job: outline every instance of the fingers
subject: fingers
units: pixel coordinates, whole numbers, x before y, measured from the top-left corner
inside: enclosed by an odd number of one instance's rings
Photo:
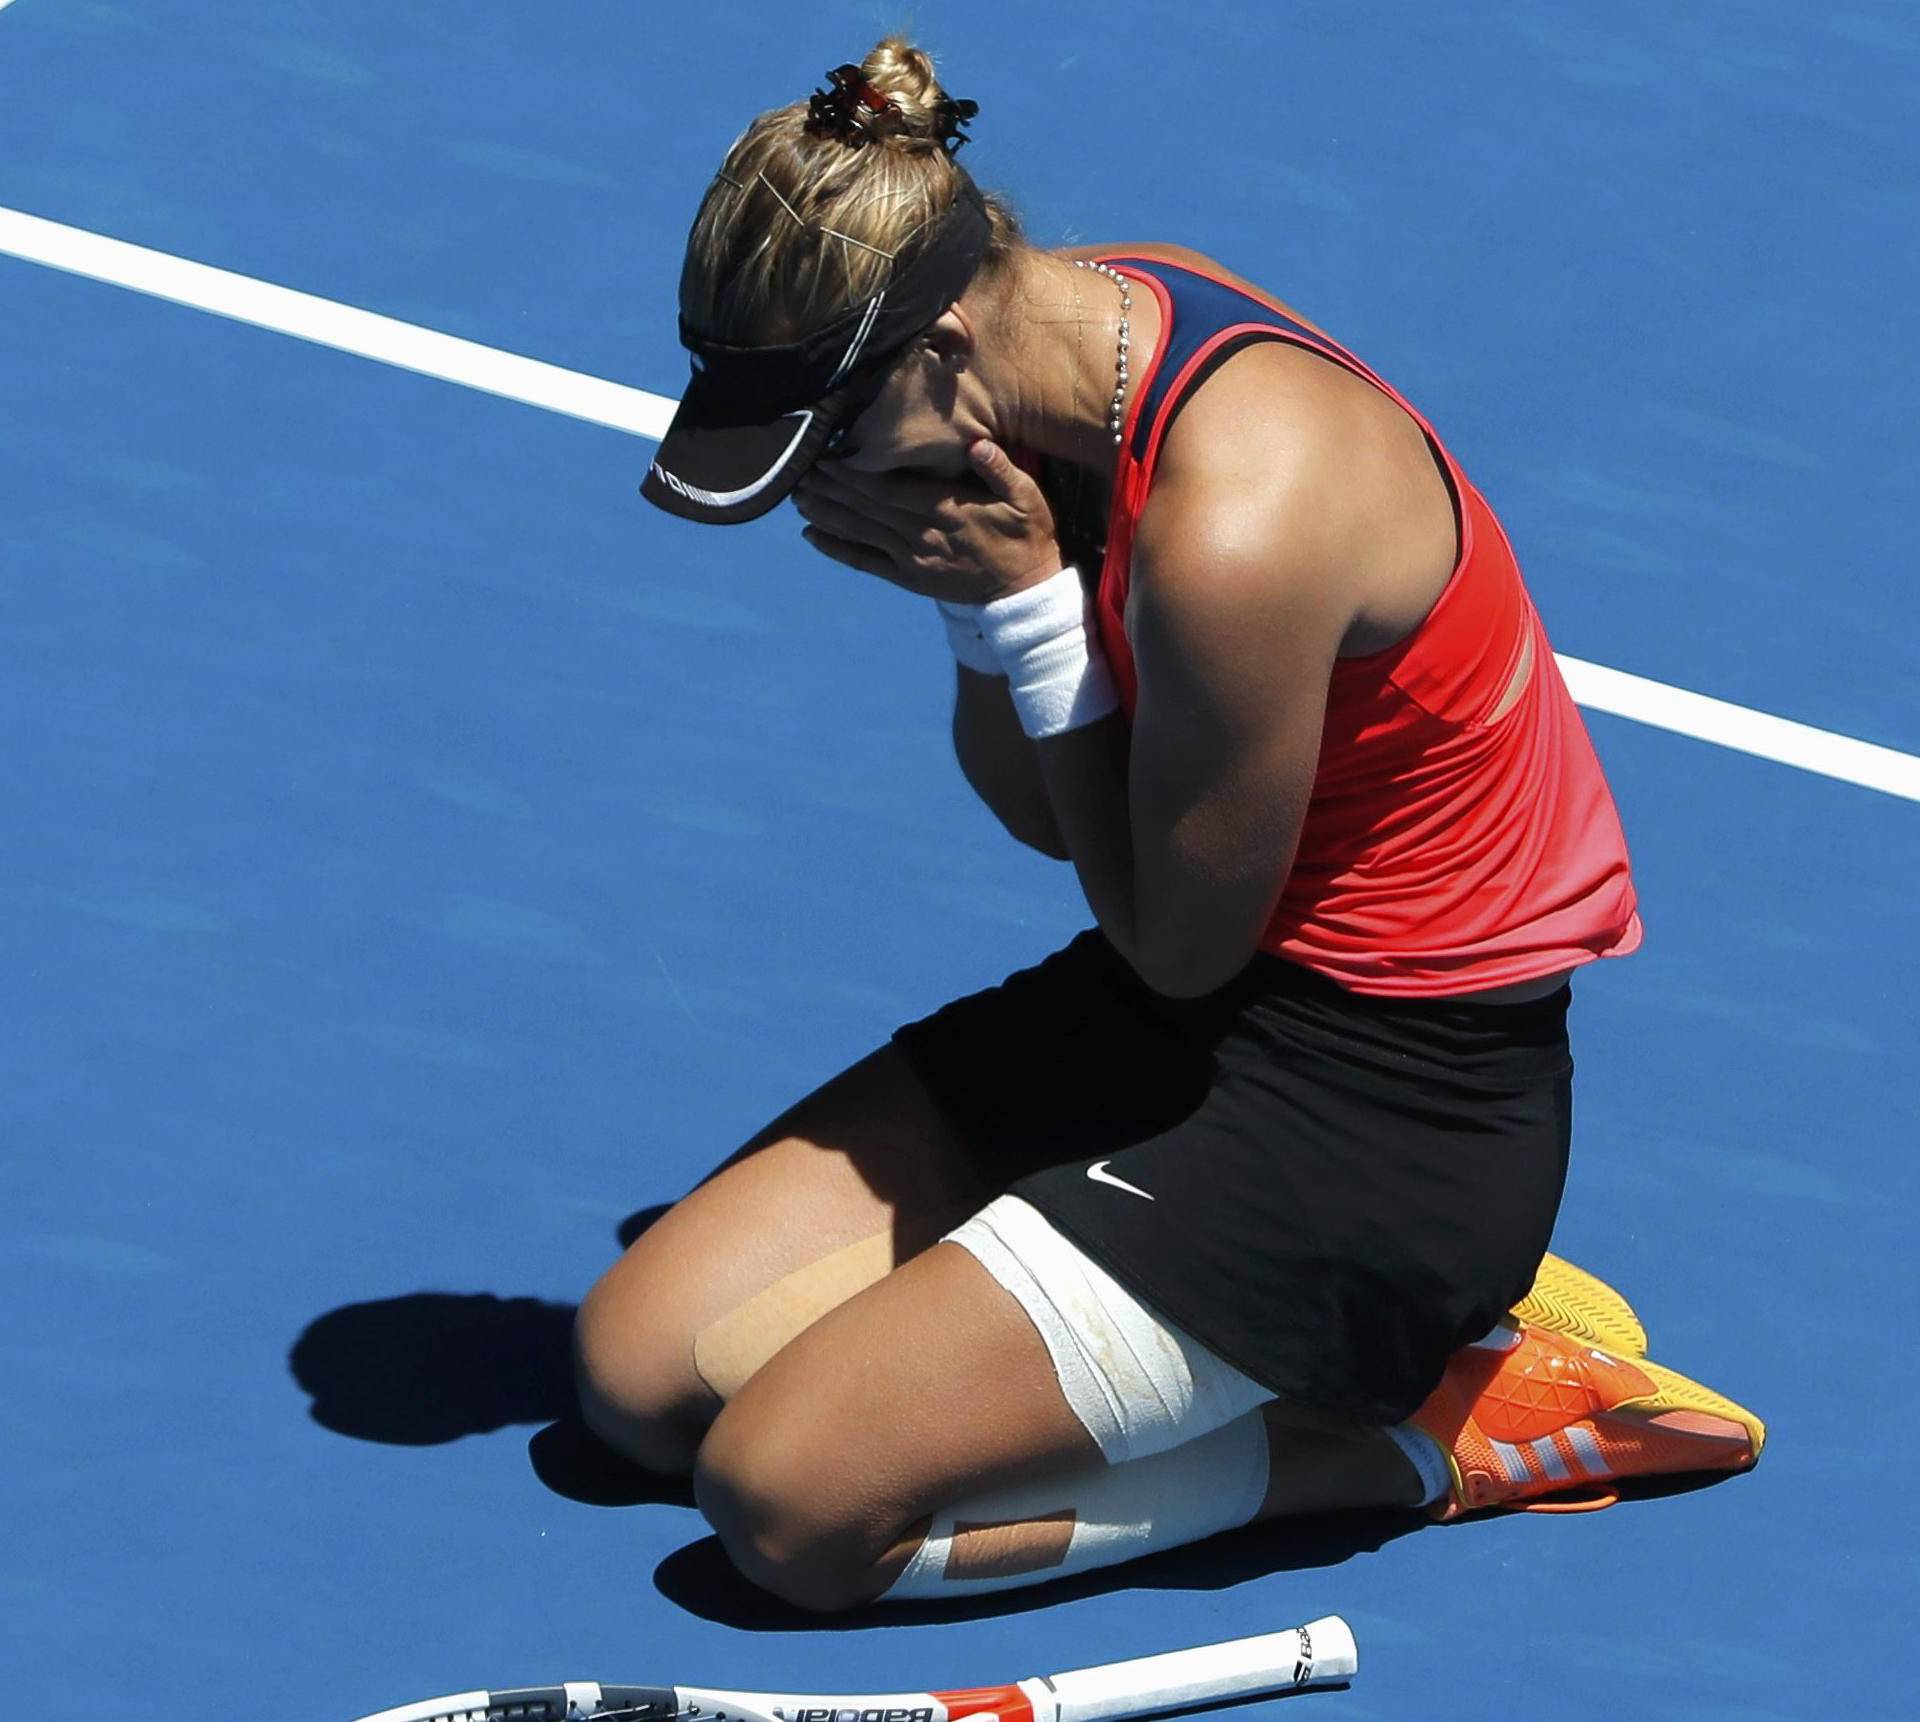
[[[882,526],[909,544],[930,528],[945,530],[955,524],[955,481],[927,479],[898,473],[862,474],[846,469],[831,469],[823,462],[810,471],[795,496],[820,505],[831,504]]]
[[[897,564],[887,555],[870,547],[838,537],[817,527],[810,526],[802,530],[802,539],[818,552],[845,566],[881,579],[907,592],[924,597],[936,596],[934,590],[918,578],[910,566]]]
[[[811,525],[803,529],[801,537],[813,548],[830,559],[861,572],[899,583],[897,571],[891,559],[882,553],[857,543],[838,537],[818,527]]]
[[[1027,513],[1033,512],[1033,504],[1043,498],[1037,483],[1012,460],[1005,450],[991,440],[983,438],[970,445],[969,461],[995,496]]]
[[[857,505],[811,476],[792,493],[795,507],[805,520],[835,538],[867,546],[896,561],[904,559],[910,552],[904,528],[911,530],[909,523],[882,518],[869,507]]]
[[[1040,489],[995,442],[983,438],[969,449],[970,471],[952,477],[892,470],[869,474],[830,460],[817,463],[793,489],[793,502],[812,529],[807,541],[841,563],[878,575],[908,590],[978,603],[1015,586],[1035,562],[1058,566],[1051,512]]]
[[[895,469],[872,474],[828,459],[816,464],[807,477],[818,480],[833,492],[859,497],[893,512],[922,519],[952,500],[965,479],[947,478]]]

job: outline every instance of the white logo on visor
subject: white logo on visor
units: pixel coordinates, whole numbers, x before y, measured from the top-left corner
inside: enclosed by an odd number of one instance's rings
[[[799,424],[791,440],[764,474],[747,486],[727,492],[711,492],[690,484],[655,461],[650,468],[671,489],[695,502],[714,508],[727,507],[751,499],[773,484],[795,455],[815,416],[811,408],[780,416],[797,419]]]

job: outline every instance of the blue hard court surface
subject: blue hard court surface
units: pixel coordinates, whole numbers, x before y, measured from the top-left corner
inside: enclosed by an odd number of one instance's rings
[[[959,1620],[824,1625],[742,1605],[683,1503],[608,1504],[555,1438],[566,1317],[633,1211],[671,1199],[763,1120],[913,1015],[1049,950],[1085,921],[1068,871],[1012,847],[960,784],[945,742],[945,650],[916,603],[819,562],[783,512],[737,533],[682,529],[633,496],[648,446],[615,433],[0,257],[0,875],[0,1260],[0,1685],[21,1711],[212,1713],[183,1695],[198,1680],[270,1688],[272,1715],[334,1719],[434,1691],[573,1675],[865,1688],[993,1680],[1344,1612],[1366,1659],[1336,1718],[1910,1716],[1914,1211],[1914,805],[1619,720],[1589,719],[1631,836],[1650,936],[1643,954],[1580,977],[1577,1160],[1558,1242],[1631,1292],[1664,1356],[1760,1409],[1774,1444],[1753,1476],[1588,1518],[1274,1528]],[[1281,290],[1419,401],[1504,517],[1561,650],[1914,752],[1920,745],[1911,531],[1920,21],[1900,4],[1290,5],[923,7],[912,26],[983,111],[969,165],[1016,196],[1040,240],[1178,238]],[[670,311],[686,221],[732,132],[900,20],[877,6],[399,5],[359,0],[23,0],[0,13],[0,204],[670,394],[684,375]]]

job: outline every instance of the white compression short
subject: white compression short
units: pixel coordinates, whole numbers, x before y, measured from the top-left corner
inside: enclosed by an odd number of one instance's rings
[[[1234,1421],[1275,1396],[1143,1304],[1028,1203],[1013,1195],[1001,1195],[945,1237],[973,1255],[1020,1304],[1047,1346],[1063,1395],[1111,1465],[1174,1448]]]
[[[1027,1478],[944,1506],[886,1595],[890,1600],[922,1600],[1004,1589],[1085,1571],[1188,1543],[1250,1522],[1263,1503],[1269,1480],[1269,1451],[1261,1405],[1274,1396],[1144,1306],[1025,1201],[1003,1194],[946,1237],[969,1251],[1021,1305],[1046,1344],[1061,1391],[1103,1455],[1080,1471]]]

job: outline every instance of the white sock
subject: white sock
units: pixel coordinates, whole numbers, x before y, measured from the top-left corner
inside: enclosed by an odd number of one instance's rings
[[[1453,1480],[1446,1453],[1433,1438],[1408,1423],[1384,1430],[1419,1477],[1423,1493],[1419,1504],[1424,1507],[1437,1501],[1451,1489]],[[1472,1345],[1472,1349],[1501,1352],[1509,1351],[1521,1341],[1518,1329],[1502,1321]]]
[[[1384,1432],[1411,1466],[1420,1481],[1422,1492],[1418,1506],[1429,1506],[1446,1494],[1452,1486],[1452,1477],[1446,1455],[1437,1442],[1411,1425],[1405,1424],[1386,1428]]]

